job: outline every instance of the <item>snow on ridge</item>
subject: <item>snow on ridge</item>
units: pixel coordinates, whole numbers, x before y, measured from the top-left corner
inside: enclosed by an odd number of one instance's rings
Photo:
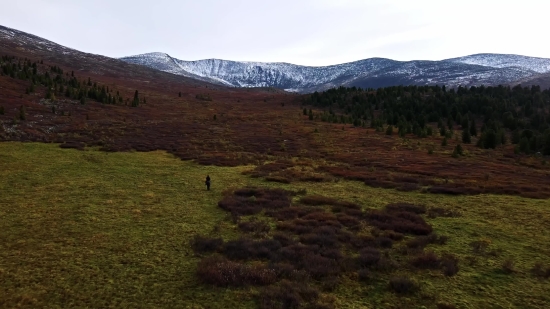
[[[490,54],[487,53],[483,54],[476,54],[462,57],[447,59],[443,61],[458,62],[468,64],[481,65],[496,68],[501,68],[518,67],[531,70],[538,73],[545,73],[550,72],[550,59],[510,54]]]
[[[303,66],[281,62],[276,63],[232,61],[217,59],[209,59],[190,61],[179,60],[163,53],[151,53],[122,58],[122,60],[147,66],[175,74],[205,78],[226,85],[236,87],[275,87],[294,92],[299,92],[343,85],[363,85],[361,80],[368,85],[368,81],[379,80],[377,85],[396,83],[423,84],[446,84],[452,86],[460,85],[505,84],[534,75],[543,68],[540,64],[549,59],[533,60],[529,57],[517,58],[509,57],[503,60],[501,55],[476,55],[440,61],[398,61],[382,58],[372,58],[341,64],[321,67]]]

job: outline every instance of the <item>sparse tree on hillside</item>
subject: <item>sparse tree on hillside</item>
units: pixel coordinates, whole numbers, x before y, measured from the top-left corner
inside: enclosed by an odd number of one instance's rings
[[[139,106],[139,97],[138,90],[136,90],[134,96],[134,100],[133,98],[132,105],[130,106],[135,107]]]
[[[524,138],[521,138],[519,145],[520,152],[525,153],[530,153],[530,146],[529,139],[526,137],[522,137]]]
[[[475,121],[475,119],[472,119],[470,126],[470,135],[473,136],[477,136],[477,129]]]
[[[471,136],[469,130],[466,125],[466,127],[462,132],[462,139],[463,143],[468,144],[472,143],[471,142]]]

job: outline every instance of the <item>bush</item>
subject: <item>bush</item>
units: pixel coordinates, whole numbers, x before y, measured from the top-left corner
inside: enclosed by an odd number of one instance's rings
[[[368,282],[372,281],[373,277],[373,276],[372,272],[367,269],[362,269],[358,271],[358,280],[364,282]]]
[[[286,247],[292,245],[296,243],[291,236],[285,234],[279,233],[275,233],[272,238],[277,241],[282,245],[280,246]]]
[[[396,293],[401,294],[410,294],[415,292],[418,288],[415,282],[410,279],[409,278],[400,276],[401,277],[394,277],[390,279],[389,285],[390,289]]]
[[[459,270],[458,263],[458,259],[456,256],[449,254],[442,256],[441,263],[441,267],[444,275],[447,276],[453,276],[457,274]]]
[[[380,253],[381,252],[376,249],[372,248],[363,248],[359,253],[358,261],[360,266],[363,267],[367,268],[372,266],[378,263],[381,257]]]
[[[361,235],[359,236],[354,236],[350,239],[349,244],[358,249],[360,248],[371,247],[375,247],[376,245],[375,238],[374,238],[370,236]]]
[[[489,245],[489,242],[485,240],[478,240],[480,241],[475,241],[470,243],[470,247],[471,246],[474,253],[479,254],[484,254]]]
[[[335,235],[334,234],[330,235],[324,234],[309,233],[304,235],[300,237],[300,241],[305,244],[313,245],[317,245],[321,247],[330,247],[330,248],[339,246],[339,242]]]
[[[304,270],[314,279],[320,279],[337,275],[339,271],[338,263],[334,259],[327,258],[317,254],[311,254],[303,257],[301,261],[298,266]]]
[[[361,222],[357,219],[355,217],[344,214],[337,216],[337,220],[343,225],[349,228],[351,228],[359,226]]]
[[[280,189],[266,189],[246,188],[244,189],[236,190],[233,195],[229,195],[219,202],[218,201],[218,206],[223,209],[237,215],[251,215],[259,213],[264,209],[278,209],[290,207],[291,202],[290,197],[292,192]]]
[[[295,283],[287,280],[282,280],[278,286],[270,286],[261,291],[259,297],[259,304],[261,309],[271,309],[302,308],[307,307],[308,304],[317,304],[318,299],[320,294],[318,290],[309,286],[306,284]]]
[[[376,240],[375,240],[378,246],[384,248],[392,248],[393,244],[393,240],[387,237],[381,236],[382,237],[377,237]]]
[[[404,235],[400,233],[391,230],[384,232],[383,236],[389,238],[394,241],[401,241],[404,237]]]
[[[258,233],[267,233],[270,231],[270,227],[268,223],[264,221],[253,219],[249,220],[251,221],[242,222],[238,224],[239,229],[240,229],[245,232]]]
[[[292,181],[289,179],[285,177],[281,176],[267,176],[265,177],[266,181],[282,183],[286,184],[290,184]]]
[[[282,245],[276,240],[272,239],[267,239],[258,241],[254,241],[246,239],[237,239],[239,240],[228,241],[223,248],[223,252],[225,256],[232,260],[240,260],[263,259],[273,259],[275,254],[278,252]]]
[[[200,253],[215,252],[219,250],[223,245],[223,239],[219,238],[207,238],[196,234],[191,242],[191,246],[196,253]]]
[[[392,230],[396,232],[413,234],[418,235],[426,235],[432,233],[432,228],[429,224],[425,222],[423,218],[414,213],[406,212],[401,212],[391,213],[374,210],[366,215],[368,222],[372,225],[382,230]]]
[[[511,274],[516,272],[514,262],[512,259],[506,259],[502,264],[502,271],[507,274]]]
[[[406,246],[409,248],[423,248],[430,244],[437,242],[438,237],[435,233],[430,235],[424,236],[419,236],[410,240],[406,242]]]
[[[227,260],[226,258],[218,256],[212,256],[203,259],[198,263],[197,274],[200,280],[206,283],[218,286],[232,286],[255,285],[268,285],[276,282],[277,278],[275,270],[266,267],[261,265],[245,265]]]
[[[412,260],[411,263],[414,267],[424,269],[435,269],[439,268],[440,264],[440,260],[434,252],[426,252]]]
[[[546,270],[542,263],[538,262],[532,267],[531,272],[534,276],[541,278],[546,278],[546,279],[550,278],[550,267],[546,267]]]

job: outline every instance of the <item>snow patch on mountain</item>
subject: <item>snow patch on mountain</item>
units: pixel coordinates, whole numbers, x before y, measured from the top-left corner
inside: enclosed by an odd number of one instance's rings
[[[496,68],[505,68],[516,67],[526,69],[540,73],[545,73],[550,72],[550,59],[508,54],[477,54],[444,60],[445,61],[455,62],[478,65]]]

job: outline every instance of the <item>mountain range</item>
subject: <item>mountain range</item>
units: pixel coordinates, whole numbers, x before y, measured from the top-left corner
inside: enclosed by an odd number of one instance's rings
[[[311,92],[341,86],[355,86],[365,88],[375,88],[396,85],[425,85],[438,84],[453,87],[460,86],[511,84],[521,81],[526,81],[550,73],[550,59],[504,54],[477,54],[463,57],[434,61],[417,60],[413,61],[399,61],[383,58],[371,58],[337,65],[313,67],[285,63],[245,62],[211,59],[192,61],[179,60],[164,53],[158,52],[120,58],[124,61],[187,77],[199,76],[212,82],[235,87],[274,87],[296,92]]]
[[[214,87],[272,87],[294,92],[304,93],[323,90],[340,86],[355,86],[365,88],[375,88],[396,85],[445,85],[449,87],[480,85],[512,85],[519,84],[528,85],[537,84],[544,88],[550,87],[550,59],[504,54],[479,54],[437,61],[416,60],[412,61],[399,61],[383,58],[371,58],[347,63],[328,66],[304,66],[286,63],[248,62],[213,59],[190,61],[179,60],[164,53],[149,53],[117,59],[78,51],[27,33],[6,27],[0,26],[0,52],[33,55],[48,60],[53,60],[63,66],[77,67],[86,72],[130,80],[147,76],[145,83],[152,79],[162,78],[171,82],[201,85],[207,83]]]

